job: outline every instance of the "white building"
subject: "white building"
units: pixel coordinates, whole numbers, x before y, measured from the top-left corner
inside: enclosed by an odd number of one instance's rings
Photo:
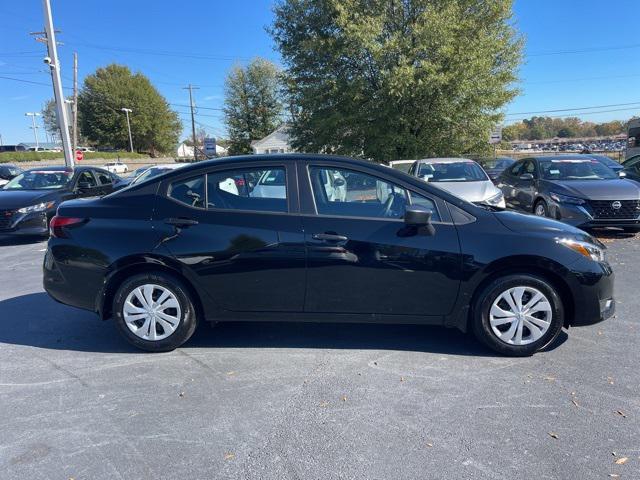
[[[180,158],[193,158],[194,154],[194,150],[193,146],[189,146],[182,142],[177,149],[177,156]],[[227,156],[228,152],[226,148],[220,145],[216,145],[216,156]],[[199,147],[199,157],[202,157],[201,149]]]
[[[251,146],[254,154],[265,154],[286,153],[294,151],[290,143],[290,137],[287,131],[287,125],[284,124],[267,136],[259,140],[252,141]]]

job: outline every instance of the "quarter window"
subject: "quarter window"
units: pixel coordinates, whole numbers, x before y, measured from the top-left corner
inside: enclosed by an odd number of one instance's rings
[[[397,185],[366,173],[329,167],[310,167],[309,171],[317,212],[322,215],[346,216],[378,218],[403,218],[407,205],[414,204],[423,206],[434,211],[434,220],[438,220],[434,202],[426,197],[407,190]]]

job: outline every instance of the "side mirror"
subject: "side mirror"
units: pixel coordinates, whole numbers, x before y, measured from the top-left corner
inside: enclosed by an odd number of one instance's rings
[[[404,218],[404,223],[409,226],[420,227],[426,226],[430,224],[432,216],[432,211],[424,209],[420,207],[413,206],[409,206],[405,211]]]
[[[340,178],[336,178],[334,181],[334,186],[337,187],[341,187],[346,185],[346,183],[344,179]]]
[[[519,179],[525,181],[530,181],[534,179],[533,175],[529,173],[525,173],[525,174],[520,175]]]

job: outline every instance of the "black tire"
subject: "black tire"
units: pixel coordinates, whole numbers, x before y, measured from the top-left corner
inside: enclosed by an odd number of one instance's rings
[[[509,356],[529,356],[542,349],[554,341],[561,332],[564,322],[564,308],[559,295],[554,286],[542,278],[525,274],[514,274],[497,278],[488,285],[476,296],[472,309],[472,329],[476,337],[489,348],[499,353]],[[490,311],[494,303],[502,293],[514,287],[531,287],[542,293],[548,301],[551,307],[551,317],[550,324],[546,332],[538,339],[526,345],[514,345],[501,340],[494,332],[490,324]]]
[[[113,317],[119,331],[129,343],[136,347],[149,352],[165,352],[174,350],[186,342],[193,334],[197,326],[197,313],[189,291],[181,280],[171,275],[161,272],[134,275],[123,282],[119,287],[114,297],[112,307]],[[174,332],[164,339],[153,341],[144,339],[131,332],[124,319],[123,308],[128,295],[136,288],[146,284],[159,285],[174,294],[180,306],[181,314],[178,325]]]
[[[535,215],[543,217],[548,217],[549,215],[549,209],[547,203],[543,200],[538,200],[534,206],[534,211],[533,211]]]

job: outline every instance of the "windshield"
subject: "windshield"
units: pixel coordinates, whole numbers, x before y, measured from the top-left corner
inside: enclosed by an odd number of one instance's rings
[[[541,177],[546,180],[558,180],[562,181],[583,180],[594,180],[619,179],[618,175],[610,169],[594,159],[585,160],[577,159],[568,159],[564,160],[540,160]]]
[[[418,176],[423,179],[429,182],[462,182],[487,181],[488,177],[484,171],[477,163],[470,161],[463,161],[459,162],[427,163],[419,164]]]
[[[63,188],[68,185],[72,177],[72,172],[62,170],[58,171],[50,170],[34,170],[27,171],[17,176],[7,184],[5,185],[4,189],[9,190],[50,190]]]

